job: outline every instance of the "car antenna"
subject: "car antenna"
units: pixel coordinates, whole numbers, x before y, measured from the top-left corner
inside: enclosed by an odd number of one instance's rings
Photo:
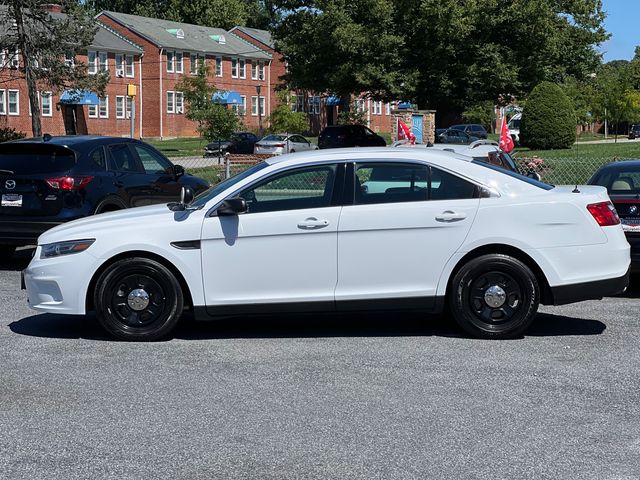
[[[573,191],[572,189],[572,193],[581,193],[579,189],[578,190],[578,186],[577,183],[575,187]]]

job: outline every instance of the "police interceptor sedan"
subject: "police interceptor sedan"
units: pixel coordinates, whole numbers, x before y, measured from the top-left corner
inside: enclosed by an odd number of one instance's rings
[[[507,338],[520,336],[534,320],[539,304],[565,304],[620,293],[627,287],[630,261],[629,247],[618,217],[603,186],[551,186],[492,165],[434,149],[349,148],[286,155],[264,161],[194,197],[187,187],[180,202],[109,213],[75,221],[42,233],[33,259],[23,274],[30,307],[41,312],[81,315],[94,310],[101,325],[115,337],[127,340],[155,340],[169,335],[185,310],[192,310],[197,319],[280,312],[412,310],[440,312],[447,308],[466,333],[483,338]]]

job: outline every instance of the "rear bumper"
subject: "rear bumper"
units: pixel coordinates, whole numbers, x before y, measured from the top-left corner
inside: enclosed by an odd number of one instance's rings
[[[600,280],[589,282],[551,287],[554,305],[563,305],[588,300],[598,300],[604,297],[616,295],[625,291],[629,283],[630,272],[631,268],[622,276],[615,278]]]
[[[21,246],[19,245],[24,245],[35,244],[39,236],[46,231],[65,222],[55,221],[6,221],[2,220],[0,223],[0,244]]]

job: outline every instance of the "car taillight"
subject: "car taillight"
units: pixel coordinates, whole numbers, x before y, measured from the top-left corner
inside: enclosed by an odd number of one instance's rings
[[[46,179],[47,184],[52,188],[58,190],[67,191],[71,191],[78,190],[82,189],[88,185],[94,177],[92,176],[73,177],[69,176],[65,176],[61,177],[57,177],[51,178]]]
[[[613,205],[610,201],[601,202],[587,205],[587,208],[591,214],[600,226],[610,226],[620,224],[620,220],[618,215]]]
[[[285,147],[285,144],[283,143],[279,143],[281,144],[274,144],[271,146],[278,148]]]

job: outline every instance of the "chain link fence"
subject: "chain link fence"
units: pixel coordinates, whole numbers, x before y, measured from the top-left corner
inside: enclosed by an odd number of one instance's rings
[[[539,174],[544,182],[556,185],[569,184],[585,184],[599,168],[611,162],[617,162],[636,159],[640,158],[640,151],[638,157],[620,158],[614,156],[606,157],[578,156],[576,158],[547,156],[527,156],[523,153],[515,153],[514,159],[521,172],[526,173],[533,170]],[[205,179],[214,185],[243,171],[253,165],[270,157],[270,155],[238,155],[228,154],[222,157],[178,157],[171,160],[176,164],[182,165],[190,173]]]

